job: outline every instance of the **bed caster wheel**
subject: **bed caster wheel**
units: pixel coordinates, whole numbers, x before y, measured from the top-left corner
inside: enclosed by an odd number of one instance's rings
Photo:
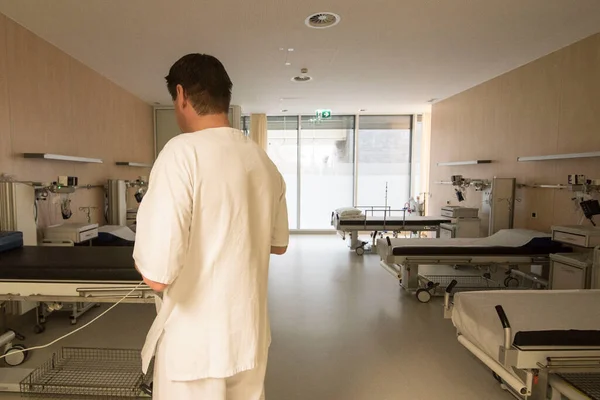
[[[356,248],[356,254],[360,256],[364,255],[364,253],[365,251],[363,247],[360,247]]]
[[[500,383],[501,384],[503,384],[503,382],[499,375],[494,372],[492,372],[494,379]]]
[[[518,287],[519,283],[519,280],[513,277],[509,277],[505,279],[504,282],[505,287]]]
[[[424,303],[428,303],[431,299],[432,296],[428,289],[421,288],[416,291],[416,296],[419,302]]]
[[[35,334],[40,334],[44,332],[46,328],[45,326],[41,324],[38,324],[34,326],[34,330],[33,328]]]
[[[72,318],[70,321],[71,326],[72,325],[76,325],[77,324],[77,320]]]
[[[5,357],[4,359],[6,364],[9,366],[17,366],[23,363],[27,359],[28,353],[25,346],[17,344],[10,348],[4,353]]]

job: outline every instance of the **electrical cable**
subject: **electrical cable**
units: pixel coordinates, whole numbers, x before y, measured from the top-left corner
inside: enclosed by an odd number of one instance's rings
[[[44,345],[36,346],[28,348],[22,349],[24,350],[14,348],[13,351],[3,355],[0,355],[0,360],[10,355],[13,355],[18,352],[25,353],[35,350],[43,349],[49,347],[62,340],[82,330],[98,320],[109,312],[126,299],[144,284],[143,281],[139,283],[129,292],[118,301],[106,310],[82,326]]]

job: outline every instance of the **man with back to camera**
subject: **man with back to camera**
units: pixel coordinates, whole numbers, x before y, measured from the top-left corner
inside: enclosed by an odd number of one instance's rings
[[[188,54],[172,66],[166,79],[168,89],[173,99],[177,123],[183,133],[167,143],[156,160],[150,175],[148,190],[139,208],[134,256],[136,267],[151,288],[163,294],[163,303],[149,332],[142,353],[144,372],[156,351],[152,398],[159,400],[264,400],[264,382],[270,338],[267,298],[267,285],[270,254],[285,254],[289,237],[284,180],[264,151],[241,132],[229,126],[228,115],[233,84],[220,61],[210,55]]]

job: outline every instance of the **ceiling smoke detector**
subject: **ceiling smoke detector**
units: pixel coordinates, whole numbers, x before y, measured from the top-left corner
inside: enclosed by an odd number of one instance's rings
[[[307,82],[311,80],[313,78],[307,75],[308,71],[308,69],[306,68],[302,68],[301,70],[301,74],[297,76],[294,76],[291,80],[295,82]]]
[[[312,15],[306,18],[305,23],[309,28],[318,29],[324,29],[332,27],[338,24],[341,19],[339,15],[329,12],[320,12]]]

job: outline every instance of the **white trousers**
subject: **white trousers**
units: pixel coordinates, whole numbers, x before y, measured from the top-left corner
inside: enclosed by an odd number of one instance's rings
[[[210,378],[186,382],[172,381],[167,378],[164,345],[159,342],[157,349],[154,368],[153,393],[153,400],[264,400],[264,382],[267,364],[266,360],[257,367],[251,370],[241,372],[231,377],[219,379]]]

